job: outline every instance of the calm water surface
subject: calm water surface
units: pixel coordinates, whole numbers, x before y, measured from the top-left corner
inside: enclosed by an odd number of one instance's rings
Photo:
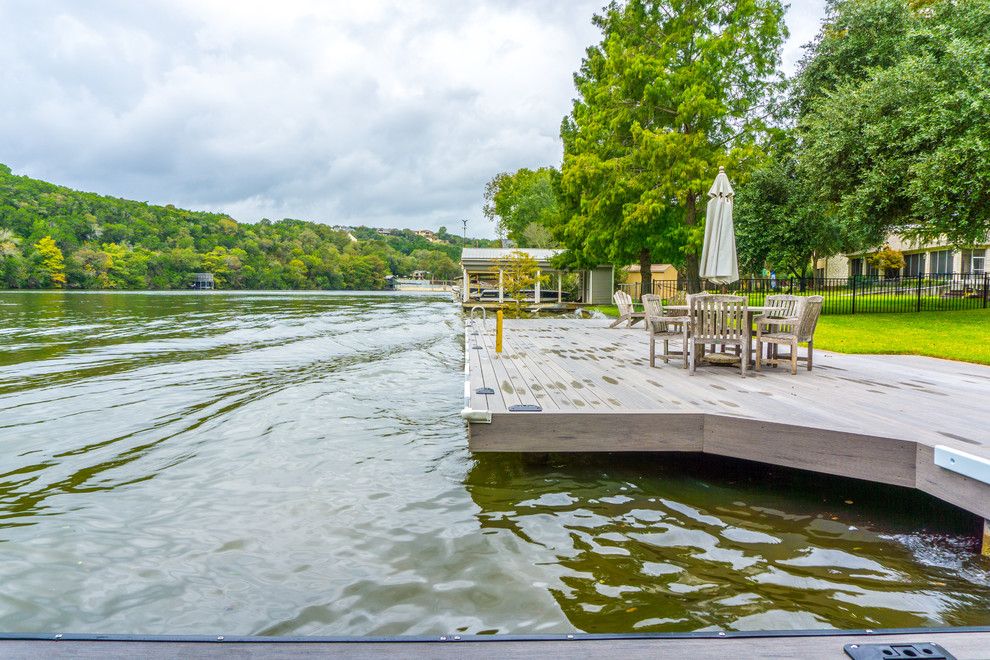
[[[990,571],[974,554],[971,518],[920,496],[854,483],[707,459],[661,459],[655,456],[562,458],[471,457],[461,419],[463,330],[460,316],[448,301],[418,297],[311,294],[78,294],[0,292],[0,631],[372,635],[475,633],[622,632],[990,624]]]

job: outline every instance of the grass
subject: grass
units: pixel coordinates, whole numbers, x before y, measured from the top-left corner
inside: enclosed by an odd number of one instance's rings
[[[822,315],[815,336],[815,348],[861,354],[906,354],[927,356],[990,365],[990,310],[969,310],[965,311],[906,313],[898,314]]]
[[[960,311],[857,314],[824,314],[820,319],[815,336],[815,348],[855,354],[896,354],[919,355],[990,365],[990,310],[977,309]],[[614,305],[603,305],[590,308],[612,317],[618,317],[618,311]]]

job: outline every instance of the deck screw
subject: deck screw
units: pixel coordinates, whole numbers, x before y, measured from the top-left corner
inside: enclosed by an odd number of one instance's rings
[[[717,632],[718,636],[723,637],[725,636],[725,632]]]
[[[859,648],[859,645],[857,644],[851,644],[850,647],[851,648],[855,649]]]
[[[55,637],[56,640],[61,640],[63,637],[63,635],[61,634],[56,634]]]
[[[867,634],[873,634],[874,631],[871,629],[866,629],[865,632]]]
[[[223,641],[224,639],[224,635],[223,637],[222,635],[217,637],[217,641]]]
[[[445,641],[448,639],[444,636],[442,636],[438,639],[441,641]]]
[[[574,639],[574,635],[572,634],[568,634],[567,637],[567,639]]]

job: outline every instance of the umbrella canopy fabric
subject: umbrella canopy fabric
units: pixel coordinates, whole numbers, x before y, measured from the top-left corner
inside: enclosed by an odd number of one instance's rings
[[[739,280],[736,247],[732,214],[734,193],[724,169],[720,167],[719,172],[709,192],[709,200],[707,206],[705,234],[699,269],[699,276],[717,284],[728,284]]]

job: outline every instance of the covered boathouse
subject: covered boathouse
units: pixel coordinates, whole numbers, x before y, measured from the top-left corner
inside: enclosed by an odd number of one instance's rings
[[[534,303],[544,302],[560,305],[565,303],[564,276],[570,273],[577,274],[579,283],[577,295],[571,302],[584,305],[610,304],[615,287],[615,277],[614,266],[602,265],[592,269],[568,271],[555,268],[550,261],[563,250],[557,249],[515,248],[466,248],[462,250],[461,261],[462,272],[461,299],[465,306],[486,302],[500,304],[506,300],[498,261],[516,252],[523,252],[536,260],[538,269],[536,283],[530,300]]]

